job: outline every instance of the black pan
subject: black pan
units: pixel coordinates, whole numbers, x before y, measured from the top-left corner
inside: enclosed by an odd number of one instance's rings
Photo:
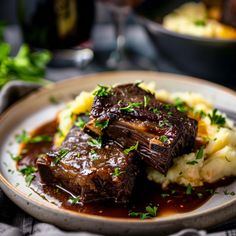
[[[167,14],[184,3],[190,1],[180,0],[175,1],[171,0],[146,0],[142,5],[135,9],[135,12],[138,17],[139,22],[143,25],[151,39],[156,49],[161,56],[168,60],[178,68],[187,74],[199,77],[220,83],[236,87],[236,40],[226,40],[206,38],[186,35],[177,33],[164,29],[161,24],[162,18]]]

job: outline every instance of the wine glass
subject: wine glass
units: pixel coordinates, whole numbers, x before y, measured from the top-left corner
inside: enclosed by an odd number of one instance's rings
[[[115,31],[116,44],[115,49],[110,55],[106,63],[107,67],[111,69],[130,69],[134,67],[128,57],[125,46],[126,42],[125,31],[126,22],[127,18],[131,11],[132,7],[133,7],[139,4],[142,0],[102,0],[100,1],[104,2],[109,9],[111,14],[111,19],[112,19]]]

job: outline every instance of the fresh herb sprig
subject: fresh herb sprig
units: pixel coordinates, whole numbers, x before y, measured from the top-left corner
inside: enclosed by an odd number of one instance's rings
[[[141,217],[139,218],[143,220],[145,219],[149,219],[157,216],[157,214],[158,206],[152,206],[150,205],[145,208],[146,212],[130,212],[129,215],[131,217]]]
[[[77,204],[81,201],[81,197],[80,196],[72,197],[73,196],[69,197],[68,202],[69,200],[69,204],[70,203],[73,205]]]
[[[22,156],[20,155],[15,155],[9,151],[8,152],[9,156],[10,154],[11,159],[15,161],[19,161],[22,160]]]
[[[89,145],[93,147],[100,148],[102,147],[102,138],[100,137],[96,139],[92,138],[87,142],[88,144]]]
[[[219,114],[218,113],[217,115],[218,111],[219,110],[215,109],[211,112],[213,113],[209,113],[208,116],[211,122],[211,125],[216,125],[220,126],[220,127],[225,125],[226,121],[225,117]]]
[[[95,126],[99,128],[104,129],[108,127],[109,123],[109,119],[103,121],[96,119],[95,122]]]
[[[69,150],[65,149],[60,149],[58,153],[57,153],[55,158],[54,158],[53,162],[56,166],[69,152]]]
[[[96,89],[93,93],[93,95],[97,96],[98,97],[103,97],[111,95],[111,87],[106,86],[98,85]]]
[[[132,151],[136,151],[138,149],[139,143],[140,142],[136,142],[136,144],[124,150],[123,153],[127,155]]]
[[[18,80],[27,82],[36,83],[43,85],[49,83],[43,79],[45,76],[45,69],[48,62],[50,61],[51,57],[50,52],[46,51],[35,52],[31,53],[29,47],[26,45],[22,45],[18,53],[15,57],[9,57],[11,49],[10,45],[2,42],[0,45],[0,88],[10,81],[14,80]]]
[[[51,137],[47,135],[39,135],[32,137],[30,137],[30,136],[24,129],[21,134],[17,134],[16,137],[16,141],[19,143],[35,143],[46,142],[50,142],[52,141],[52,137]]]
[[[116,167],[114,170],[113,174],[112,175],[116,177],[118,177],[125,172],[123,171],[121,171],[119,167]]]
[[[86,123],[81,117],[78,117],[76,121],[75,120],[74,125],[80,128],[81,129],[83,129]]]
[[[30,186],[32,182],[35,177],[35,173],[37,170],[38,169],[34,167],[29,165],[30,166],[26,166],[21,169],[20,170],[21,173],[25,176],[25,180],[27,184],[27,186]]]
[[[135,108],[139,108],[144,104],[141,102],[129,102],[129,104],[125,107],[121,107],[120,110],[123,111],[130,112],[134,112],[135,110]]]

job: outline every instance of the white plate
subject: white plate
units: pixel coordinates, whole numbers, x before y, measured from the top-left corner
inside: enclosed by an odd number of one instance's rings
[[[11,108],[0,117],[0,186],[9,198],[20,207],[33,216],[42,221],[52,223],[63,228],[73,230],[82,230],[100,233],[122,235],[127,234],[142,235],[140,234],[149,235],[154,234],[163,235],[188,227],[201,229],[215,225],[228,219],[236,215],[236,196],[225,196],[223,193],[224,190],[236,192],[236,182],[224,188],[217,189],[220,193],[215,195],[201,207],[191,212],[156,218],[144,221],[136,219],[116,219],[108,217],[96,216],[73,212],[68,210],[61,209],[43,199],[29,189],[26,185],[24,179],[16,170],[15,164],[7,152],[9,150],[14,153],[18,151],[18,146],[15,141],[15,134],[20,132],[24,129],[29,131],[48,121],[52,120],[56,114],[63,106],[63,104],[55,106],[50,103],[50,97],[53,96],[65,101],[71,98],[72,95],[77,94],[83,90],[91,90],[98,84],[111,84],[133,82],[139,80],[156,82],[157,88],[172,91],[191,91],[200,93],[206,98],[213,101],[216,106],[230,109],[236,113],[236,93],[221,86],[188,77],[154,72],[148,72],[134,71],[132,72],[119,72],[103,73],[67,80],[39,91],[19,102]]]

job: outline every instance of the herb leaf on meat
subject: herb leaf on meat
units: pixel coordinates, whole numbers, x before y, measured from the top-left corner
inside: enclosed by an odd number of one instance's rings
[[[124,154],[128,155],[130,153],[128,152],[135,151],[138,149],[139,142],[136,142],[136,144],[128,148],[123,151],[124,153]]]

